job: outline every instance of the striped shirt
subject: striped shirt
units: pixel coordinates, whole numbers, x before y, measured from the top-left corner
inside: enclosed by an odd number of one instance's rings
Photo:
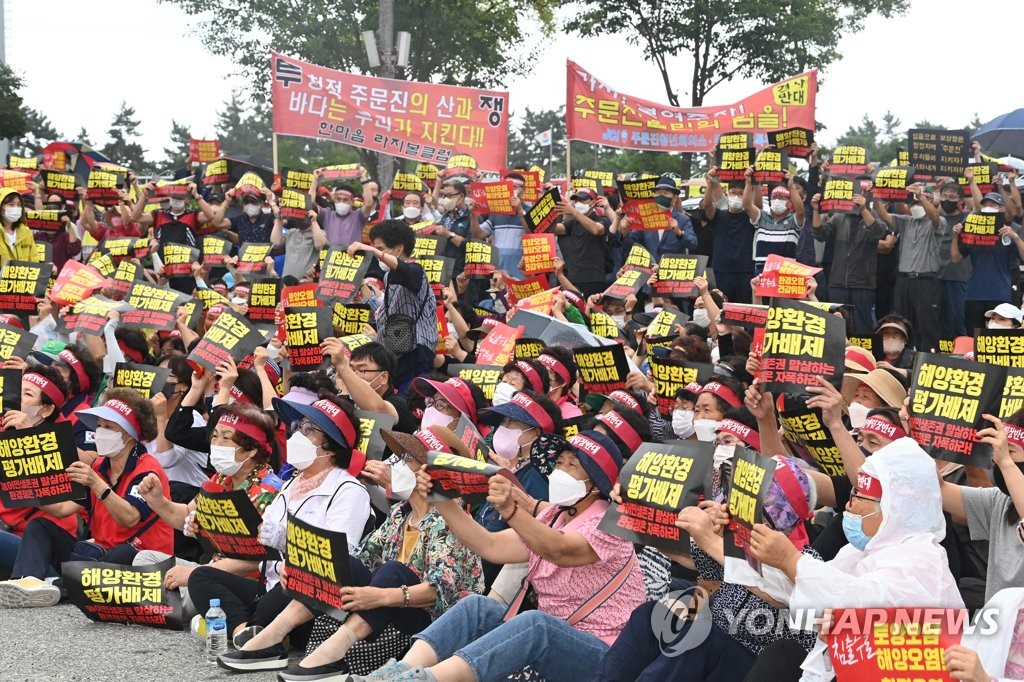
[[[767,256],[773,254],[795,259],[800,231],[804,225],[797,224],[795,215],[791,213],[780,221],[776,221],[768,212],[759,211],[758,219],[750,221],[755,226],[754,237],[754,260],[756,265],[763,266]]]
[[[398,314],[406,315],[415,320],[416,344],[435,349],[438,342],[437,308],[433,291],[421,266],[417,263],[400,261],[397,269],[387,272],[385,276],[385,285],[386,291],[384,303],[377,312],[377,328],[379,333],[385,328],[389,315]]]

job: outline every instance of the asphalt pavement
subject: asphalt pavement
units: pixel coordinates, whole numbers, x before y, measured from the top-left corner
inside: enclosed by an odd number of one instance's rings
[[[277,673],[234,674],[206,662],[204,643],[188,631],[177,632],[144,627],[91,622],[73,605],[65,603],[51,608],[0,609],[0,682],[91,682],[97,680],[143,682],[184,682],[231,679],[235,682],[273,682]]]

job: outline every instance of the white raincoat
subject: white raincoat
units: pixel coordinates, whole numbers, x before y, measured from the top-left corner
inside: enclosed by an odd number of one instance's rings
[[[980,617],[981,612],[988,612],[994,617],[998,627],[994,633],[987,634],[980,628],[969,634],[964,634],[961,645],[976,651],[983,667],[989,675],[998,678],[999,682],[1021,682],[1003,676],[1015,634],[1015,628],[1018,611],[1024,607],[1024,588],[1007,588],[995,594],[984,606],[976,617]]]
[[[797,564],[797,577],[790,601],[790,609],[913,607],[964,608],[964,604],[948,566],[947,554],[940,543],[946,533],[936,464],[912,438],[901,438],[880,449],[865,461],[861,470],[877,479],[881,486],[882,525],[862,551],[849,544],[842,548],[833,560],[825,563],[804,555]],[[819,640],[804,661],[802,682],[825,682],[834,678],[826,644]]]

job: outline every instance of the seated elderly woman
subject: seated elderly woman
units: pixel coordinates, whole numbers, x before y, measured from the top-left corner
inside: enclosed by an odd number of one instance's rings
[[[151,404],[132,388],[114,388],[106,392],[104,406],[78,411],[79,418],[95,433],[96,457],[91,466],[79,460],[68,466],[69,479],[86,487],[88,495],[83,499],[44,505],[40,509],[59,519],[85,513],[89,539],[81,542],[48,518],[38,517],[27,522],[11,573],[15,580],[0,582],[0,606],[11,607],[49,606],[58,603],[62,587],[40,580],[68,561],[101,561],[119,564],[130,564],[138,551],[149,549],[171,554],[173,550],[173,532],[138,494],[138,486],[151,473],[156,475],[165,497],[170,494],[168,481],[160,464],[145,451],[144,442],[156,436],[156,422]]]
[[[841,549],[833,560],[825,562],[797,552],[787,537],[763,524],[755,525],[751,538],[751,552],[764,564],[780,569],[795,584],[789,603],[791,609],[822,609],[911,606],[920,607],[964,608],[964,604],[948,566],[947,554],[940,544],[945,527],[935,462],[910,438],[901,438],[878,450],[859,467],[856,487],[847,505],[843,526],[850,543]],[[819,640],[808,655],[789,644],[778,643],[762,652],[747,681],[801,679],[812,682],[830,680],[834,675],[825,642]]]
[[[508,608],[494,599],[478,595],[468,596],[414,638],[413,647],[401,662],[391,661],[367,679],[440,680],[500,680],[529,666],[546,679],[567,682],[591,679],[598,663],[632,612],[644,599],[644,583],[631,542],[601,532],[597,527],[608,506],[607,498],[621,470],[622,457],[609,437],[594,431],[583,431],[569,441],[569,448],[562,452],[549,480],[551,499],[560,501],[547,507],[534,518],[507,477],[497,475],[491,478],[489,500],[497,507],[511,528],[491,534],[465,514],[454,500],[434,503],[454,534],[471,550],[492,563],[530,562],[527,581],[537,593],[537,609],[517,614],[526,586]],[[430,493],[430,476],[422,470],[417,474],[422,494]]]

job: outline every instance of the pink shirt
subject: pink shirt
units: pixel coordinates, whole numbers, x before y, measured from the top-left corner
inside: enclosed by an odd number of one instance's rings
[[[584,536],[599,558],[598,562],[590,565],[574,567],[559,567],[530,551],[530,581],[537,593],[539,610],[562,619],[568,619],[577,608],[603,588],[626,563],[634,552],[633,543],[601,531],[597,527],[610,503],[600,499],[571,520],[567,513],[561,513],[555,528],[564,532],[575,532]],[[578,629],[595,636],[611,646],[635,609],[647,598],[641,568],[636,564],[623,586],[591,614],[574,626]],[[539,514],[538,520],[549,525],[559,508],[552,505]]]

